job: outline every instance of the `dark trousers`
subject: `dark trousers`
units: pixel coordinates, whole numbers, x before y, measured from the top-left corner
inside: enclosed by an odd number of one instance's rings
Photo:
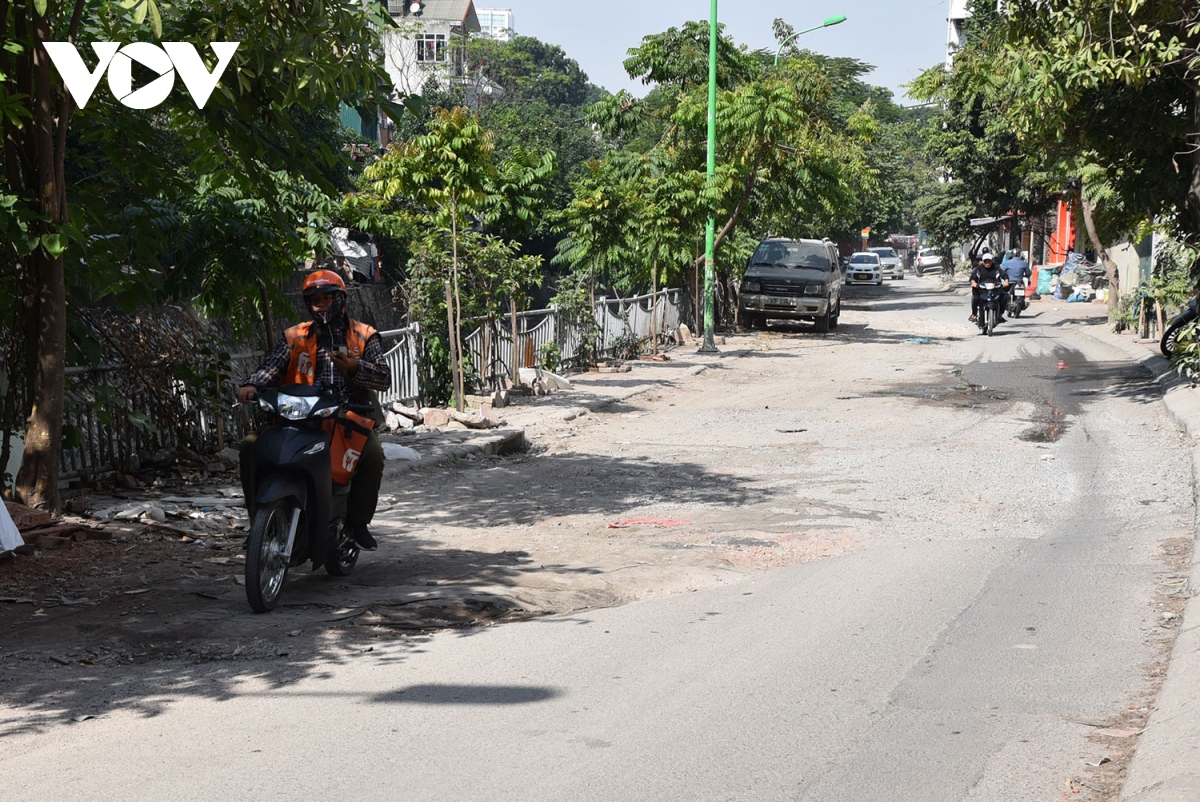
[[[369,524],[375,512],[385,463],[385,458],[381,443],[376,433],[372,430],[364,446],[351,482],[347,503],[346,524]],[[241,483],[248,507],[253,494],[252,451],[258,435],[253,433],[244,438],[240,446],[240,467]]]

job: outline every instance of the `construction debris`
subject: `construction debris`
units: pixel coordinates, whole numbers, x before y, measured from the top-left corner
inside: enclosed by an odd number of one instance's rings
[[[37,549],[47,550],[61,547],[76,541],[87,539],[92,530],[80,521],[70,521],[58,519],[47,513],[13,502],[5,501],[0,519],[0,554],[11,552],[23,553]]]

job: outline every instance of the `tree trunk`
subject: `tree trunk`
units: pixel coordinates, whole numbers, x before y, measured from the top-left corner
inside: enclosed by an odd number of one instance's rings
[[[515,387],[519,384],[519,353],[517,305],[514,292],[510,297],[511,326],[512,340],[511,381],[511,385]]]
[[[15,483],[16,495],[26,505],[58,511],[61,504],[58,487],[65,386],[66,310],[65,287],[65,264],[61,255],[53,256],[41,245],[27,259],[33,338],[26,344],[31,350],[30,411],[26,421],[23,458]],[[65,130],[56,131],[56,124],[66,126],[70,107],[58,102],[48,55],[38,46],[31,54],[32,118],[28,123],[26,163],[32,168],[24,183],[45,220],[34,229],[43,235],[56,233],[58,225],[68,222],[65,192]],[[42,42],[51,39],[48,20],[33,11],[32,20],[35,41]]]
[[[269,297],[265,285],[260,285],[260,299],[263,310],[263,321],[265,342],[264,348],[267,354],[271,353],[274,347],[274,329],[275,329]]]
[[[717,234],[714,240],[714,252],[723,242],[732,230],[739,219],[746,205],[750,199],[756,186],[758,174],[757,168],[761,160],[761,150],[755,160],[743,194],[729,218]],[[706,256],[697,256],[695,263],[699,266],[704,264]]]
[[[1097,256],[1104,265],[1106,277],[1109,285],[1108,306],[1109,319],[1112,320],[1117,312],[1119,295],[1119,272],[1116,264],[1109,255],[1105,246],[1099,238],[1095,224],[1092,206],[1086,197],[1085,188],[1081,186],[1079,195],[1081,212],[1088,235],[1096,251]]]
[[[658,261],[655,257],[652,267],[652,305],[651,312],[652,316],[651,325],[651,336],[653,343],[653,354],[657,355],[659,351],[658,336],[658,315],[657,304],[658,272]]]
[[[455,340],[455,322],[452,285],[450,280],[445,280],[445,286],[448,328],[448,343],[450,355],[453,391],[460,400],[461,396],[459,389],[460,366],[457,359],[457,348]]]
[[[456,366],[454,371],[455,391],[456,396],[455,405],[457,411],[461,412],[465,409],[464,398],[465,388],[463,351],[461,339],[461,308],[459,292],[457,236],[457,205],[451,202],[452,253],[453,303],[451,314],[451,344],[455,357],[452,363],[452,367]]]

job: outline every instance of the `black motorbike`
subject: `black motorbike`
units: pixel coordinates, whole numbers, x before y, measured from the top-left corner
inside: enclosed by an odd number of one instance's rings
[[[986,282],[979,285],[977,323],[982,334],[991,336],[999,320],[1004,294],[1002,284],[993,282]]]
[[[1008,291],[1008,298],[1007,311],[1008,315],[1014,318],[1019,318],[1021,314],[1027,306],[1028,302],[1026,298],[1026,285],[1022,282],[1011,282]]]
[[[268,612],[276,606],[289,569],[311,560],[314,570],[323,566],[330,575],[347,576],[355,567],[360,551],[343,525],[351,479],[361,451],[348,446],[358,429],[369,432],[372,422],[358,413],[370,414],[370,407],[359,409],[347,403],[344,397],[309,386],[289,385],[260,391],[257,405],[272,416],[272,424],[260,431],[254,444],[252,494],[246,499],[252,525],[246,547],[245,582],[248,601],[255,612]]]
[[[1160,341],[1160,352],[1169,359],[1173,354],[1178,336],[1181,330],[1200,316],[1200,300],[1193,298],[1181,312],[1173,318],[1167,326]]]

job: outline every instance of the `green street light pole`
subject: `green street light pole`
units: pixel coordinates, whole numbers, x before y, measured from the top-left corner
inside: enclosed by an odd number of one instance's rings
[[[710,187],[715,182],[716,164],[716,118],[718,31],[718,0],[711,0],[709,56],[709,77],[707,155],[707,180]],[[704,309],[704,339],[699,353],[718,353],[714,338],[714,298],[715,266],[715,219],[711,214],[707,221],[706,231]]]
[[[707,167],[707,178],[710,187],[715,180],[716,168],[716,112],[718,36],[718,0],[711,0],[710,26]],[[709,216],[706,228],[704,303],[704,338],[699,353],[719,353],[714,337],[715,232],[715,217]],[[845,22],[847,18],[843,15],[825,18],[821,25],[797,32],[780,43],[775,60],[777,66],[783,47],[800,35]]]
[[[794,39],[804,34],[839,24],[846,21],[847,17],[842,15],[826,18],[822,24],[817,26],[794,33],[782,42],[777,51],[774,64],[777,66],[783,48]]]

